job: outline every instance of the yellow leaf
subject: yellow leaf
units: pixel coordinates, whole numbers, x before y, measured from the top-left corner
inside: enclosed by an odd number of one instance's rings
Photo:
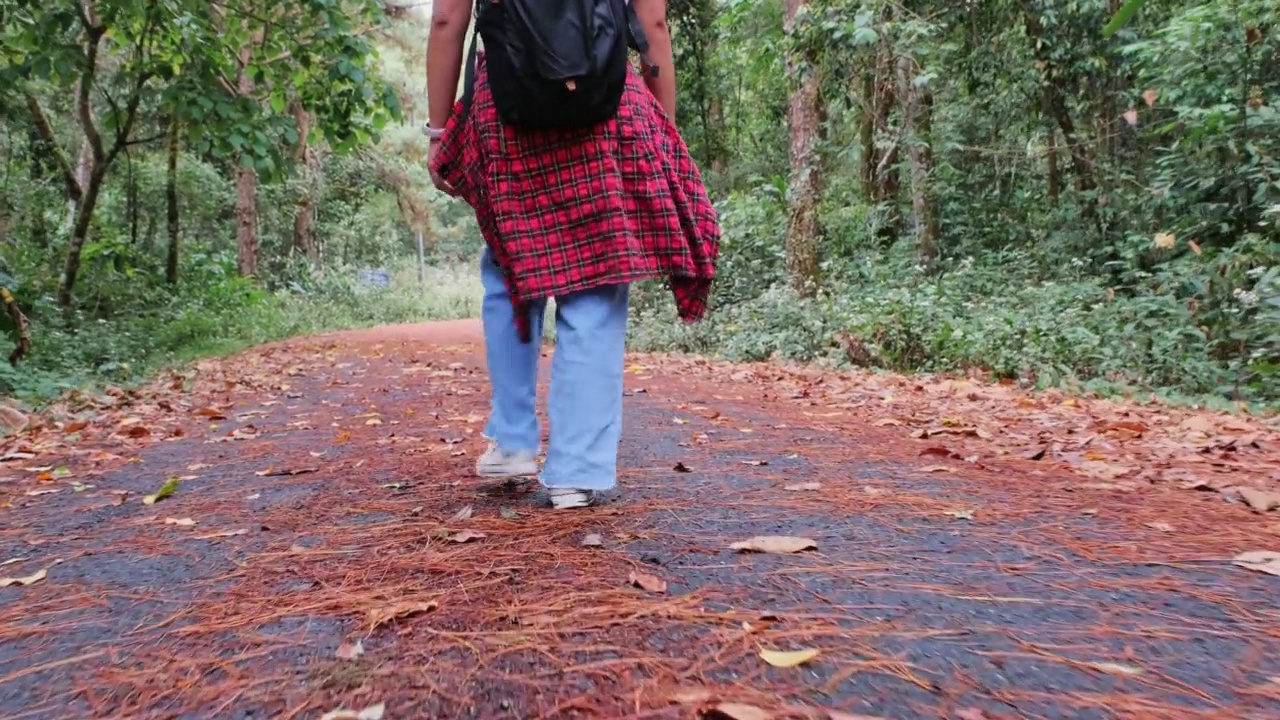
[[[173,525],[181,527],[192,527],[196,525],[196,521],[190,518],[166,518],[164,522],[168,525]]]
[[[810,662],[821,654],[817,649],[808,649],[796,651],[778,651],[762,649],[758,653],[767,663],[774,667],[785,668],[795,667]]]

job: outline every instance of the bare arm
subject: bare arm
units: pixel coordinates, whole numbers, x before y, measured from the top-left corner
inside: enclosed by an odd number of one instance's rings
[[[455,104],[471,8],[470,0],[434,0],[426,57],[429,112],[429,125],[434,128],[443,128],[449,117]]]
[[[632,0],[638,19],[650,46],[648,55],[659,70],[658,77],[652,77],[647,66],[643,67],[645,82],[671,119],[675,121],[676,103],[676,86],[671,37],[666,20],[667,0]]]

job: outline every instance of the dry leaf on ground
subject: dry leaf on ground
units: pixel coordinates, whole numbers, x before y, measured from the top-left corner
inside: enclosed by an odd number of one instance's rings
[[[385,713],[385,703],[380,703],[359,711],[349,710],[344,708],[340,708],[329,712],[322,716],[320,720],[382,720]]]
[[[406,601],[387,606],[373,608],[368,611],[368,617],[372,630],[385,624],[420,614],[431,612],[439,606],[433,601]]]
[[[1255,511],[1259,513],[1265,513],[1275,509],[1280,508],[1280,493],[1270,492],[1260,490],[1253,488],[1241,488],[1238,492],[1241,498]]]
[[[1162,532],[1172,532],[1176,529],[1171,524],[1162,522],[1150,522],[1145,525],[1152,529]]]
[[[821,483],[815,482],[810,482],[806,483],[802,483],[784,486],[784,490],[792,492],[797,492],[816,491],[821,489],[822,487]]]
[[[1250,551],[1238,555],[1233,561],[1234,565],[1248,569],[1280,577],[1280,552],[1268,551]]]
[[[468,520],[473,516],[474,511],[472,505],[467,505],[460,510],[453,516],[452,521],[457,522]]]
[[[20,577],[0,578],[0,588],[6,588],[12,586],[28,586],[47,578],[47,569],[42,569],[28,576]]]
[[[454,543],[467,543],[487,537],[484,533],[470,530],[464,530],[453,535],[449,536],[448,540]]]
[[[585,536],[581,542],[581,546],[586,547],[600,547],[604,545],[602,535],[593,533]]]
[[[172,525],[180,527],[194,527],[197,523],[193,518],[175,518],[169,517],[164,520],[165,525]]]
[[[755,706],[738,703],[720,703],[704,713],[704,717],[720,720],[770,720],[774,717],[772,713]]]
[[[673,693],[670,698],[670,702],[684,705],[705,703],[710,701],[716,696],[711,690],[704,688],[684,688]]]
[[[246,535],[250,532],[246,529],[236,529],[192,536],[192,539],[203,540],[225,538]]]
[[[1122,676],[1138,676],[1142,675],[1146,672],[1141,668],[1129,665],[1109,662],[1098,662],[1094,663],[1089,663],[1089,667],[1098,671],[1113,675]]]
[[[817,543],[813,540],[806,538],[783,536],[757,536],[745,541],[734,543],[729,548],[741,552],[755,552],[781,554],[792,554],[817,548]]]
[[[338,659],[347,660],[353,660],[364,654],[364,648],[361,640],[357,640],[354,644],[343,644],[336,650],[335,655]]]
[[[631,585],[653,593],[665,593],[668,586],[666,582],[652,575],[640,572],[632,572],[629,576],[628,581]]]
[[[813,649],[808,649],[796,651],[779,651],[762,649],[758,652],[763,660],[772,666],[783,668],[795,667],[811,661],[820,655],[820,651]]]

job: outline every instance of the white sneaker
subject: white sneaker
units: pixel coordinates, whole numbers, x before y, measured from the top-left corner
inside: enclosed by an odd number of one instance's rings
[[[552,505],[556,509],[569,509],[587,507],[593,504],[595,500],[595,495],[594,491],[568,488],[552,488],[548,490]]]
[[[536,453],[532,451],[505,451],[496,444],[491,442],[485,453],[479,458],[476,468],[477,475],[484,477],[506,478],[513,477],[533,476],[537,474],[538,468]]]

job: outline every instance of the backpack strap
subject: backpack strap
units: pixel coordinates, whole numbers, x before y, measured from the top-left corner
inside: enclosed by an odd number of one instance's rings
[[[649,77],[657,77],[659,73],[659,67],[653,63],[649,53],[649,44],[645,33],[640,23],[632,0],[624,0],[625,12],[630,46],[637,51],[648,70]]]
[[[473,32],[464,71],[464,83],[461,112],[462,113],[461,122],[465,123],[468,119],[474,92],[476,69],[478,58],[477,46],[478,42],[478,26]]]

